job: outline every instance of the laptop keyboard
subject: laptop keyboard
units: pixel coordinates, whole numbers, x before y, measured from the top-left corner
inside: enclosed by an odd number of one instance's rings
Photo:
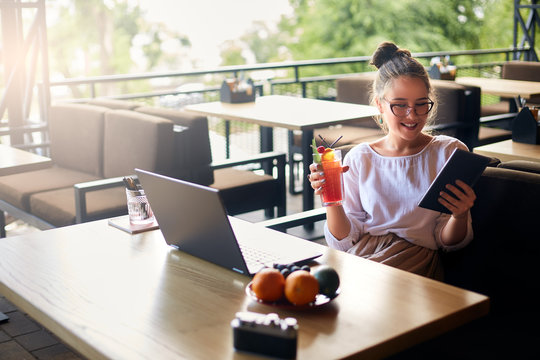
[[[277,254],[265,251],[260,249],[254,248],[244,244],[240,244],[240,248],[242,253],[245,260],[249,264],[267,264],[271,265],[279,260],[279,256]]]

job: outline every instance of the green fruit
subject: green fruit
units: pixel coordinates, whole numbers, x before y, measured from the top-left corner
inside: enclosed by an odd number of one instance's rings
[[[339,276],[336,271],[336,270],[331,267],[326,265],[323,265],[316,268],[313,274],[319,283],[319,293],[331,298],[335,296],[340,284]]]

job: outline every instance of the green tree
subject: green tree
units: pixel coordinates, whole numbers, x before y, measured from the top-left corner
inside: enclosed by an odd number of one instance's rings
[[[56,19],[48,30],[50,67],[53,77],[58,73],[67,78],[97,75],[125,74],[132,72],[150,71],[155,68],[163,61],[171,63],[171,58],[164,53],[162,47],[163,43],[172,39],[177,42],[179,48],[185,48],[190,46],[189,39],[165,29],[162,25],[151,24],[145,21],[141,8],[132,2],[124,0],[73,0],[66,2],[56,2],[47,5],[56,12]],[[145,61],[135,62],[132,56],[135,50],[139,50],[139,55]],[[83,96],[84,89],[72,89],[75,96]],[[134,38],[144,39],[139,42],[139,49],[135,49]],[[104,85],[99,94],[104,96],[107,91]],[[132,85],[146,88],[144,84]]]
[[[290,0],[295,11],[292,18],[282,21],[280,28],[289,34],[291,42],[289,47],[295,59],[307,59],[363,55],[370,54],[381,41],[390,40],[413,51],[428,51],[472,48],[479,45],[479,29],[483,22],[480,11],[484,2],[480,0],[456,0],[434,1],[412,0],[390,1],[362,0]]]
[[[221,64],[223,66],[242,65],[246,64],[246,60],[242,53],[244,50],[242,45],[239,41],[227,41],[222,45],[222,49],[220,53],[221,60]]]

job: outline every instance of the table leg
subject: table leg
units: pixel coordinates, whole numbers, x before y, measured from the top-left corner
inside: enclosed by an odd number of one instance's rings
[[[309,167],[312,161],[312,154],[311,144],[313,137],[313,130],[304,130],[302,133],[301,149],[302,153],[303,173],[303,186],[302,191],[303,195],[303,211],[310,210],[314,208],[314,201],[313,190],[307,177],[310,172]]]
[[[260,152],[268,152],[273,151],[273,127],[260,126]],[[272,164],[266,163],[262,166],[266,174],[271,174],[272,168]]]
[[[261,152],[266,152],[273,151],[273,128],[271,127],[264,126],[260,126],[260,148]]]

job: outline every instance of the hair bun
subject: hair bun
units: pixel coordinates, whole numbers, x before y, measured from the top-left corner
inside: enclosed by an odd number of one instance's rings
[[[410,57],[411,53],[407,50],[403,49],[399,49],[394,43],[390,42],[382,42],[378,47],[372,56],[370,64],[375,66],[378,69],[387,62],[396,56],[406,56]]]

